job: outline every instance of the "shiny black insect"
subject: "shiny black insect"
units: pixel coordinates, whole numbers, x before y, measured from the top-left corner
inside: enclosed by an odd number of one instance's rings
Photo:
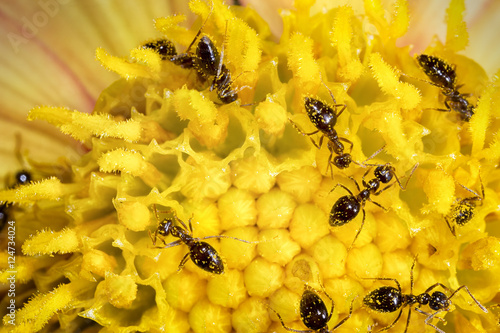
[[[321,132],[322,135],[319,140],[319,143],[316,143],[313,138],[310,138],[314,146],[320,149],[323,143],[324,138],[326,137],[328,141],[327,146],[330,152],[330,154],[327,165],[327,173],[330,168],[333,177],[333,171],[332,164],[340,169],[348,168],[353,161],[350,152],[352,151],[353,143],[345,138],[339,137],[334,127],[338,118],[346,108],[346,104],[337,104],[331,90],[330,94],[334,103],[333,107],[321,101],[311,97],[304,97],[304,103],[306,112],[310,120],[317,129],[318,130],[308,133],[302,131],[291,119],[290,121],[293,126],[303,135],[311,136]],[[346,154],[344,145],[341,141],[349,144],[350,146],[349,153]],[[337,113],[337,108],[341,107],[341,108]],[[332,158],[334,154],[338,155]]]
[[[331,209],[329,220],[330,226],[335,227],[341,226],[347,224],[357,216],[361,209],[363,212],[363,217],[361,225],[352,242],[348,250],[350,250],[363,228],[365,220],[365,213],[364,206],[368,200],[383,209],[386,210],[385,208],[376,202],[372,201],[370,197],[372,195],[378,195],[395,184],[394,182],[381,189],[380,188],[380,184],[388,184],[394,178],[395,178],[401,189],[405,190],[407,184],[418,164],[415,165],[404,186],[401,183],[395,173],[395,168],[389,164],[384,164],[376,167],[374,171],[374,178],[366,182],[364,178],[370,170],[370,169],[366,171],[362,178],[363,189],[361,190],[357,182],[354,178],[350,178],[355,184],[359,192],[356,197],[345,185],[338,184],[331,190],[333,191],[338,186],[340,186],[346,190],[349,194],[338,199]]]
[[[352,313],[354,299],[351,303],[349,314],[330,330],[329,330],[327,325],[332,316],[334,307],[334,301],[325,291],[325,293],[332,303],[329,314],[325,304],[318,294],[310,288],[306,286],[300,301],[300,314],[302,322],[309,330],[297,330],[286,326],[281,317],[275,310],[271,308],[272,311],[276,313],[282,325],[286,330],[294,332],[308,332],[327,333],[336,329],[351,317]]]
[[[165,39],[158,39],[144,44],[142,47],[152,49],[160,55],[163,61],[164,60],[171,59],[172,57],[177,55],[176,49],[174,44],[169,40]]]
[[[422,54],[417,56],[417,60],[424,72],[432,82],[428,82],[440,88],[444,96],[446,96],[444,103],[447,109],[437,109],[435,110],[447,112],[454,111],[460,115],[461,120],[468,122],[474,113],[475,107],[465,98],[470,95],[460,93],[458,90],[462,85],[456,85],[456,75],[455,68],[438,57]]]
[[[29,184],[32,178],[31,173],[25,170],[20,170],[22,171],[17,172],[15,176],[16,183],[12,187],[16,187],[20,185],[24,185]],[[9,203],[7,202],[3,202],[0,206],[0,230],[4,228],[3,227],[7,222],[9,218]]]
[[[0,230],[3,229],[4,226],[7,222],[9,217],[8,216],[8,211],[7,213],[8,206],[7,208],[7,203],[2,203],[0,206]]]
[[[184,68],[188,69],[193,68],[197,71],[199,78],[203,81],[213,77],[212,83],[210,87],[210,91],[216,90],[217,96],[222,103],[227,104],[234,102],[238,99],[238,91],[248,87],[246,86],[236,89],[232,89],[232,80],[230,71],[223,62],[224,56],[224,45],[222,45],[222,49],[220,54],[212,40],[207,36],[202,36],[199,40],[194,54],[189,51],[198,39],[210,15],[209,15],[193,40],[187,49],[185,53],[174,56],[170,58],[172,62]]]
[[[459,200],[452,206],[450,211],[445,218],[449,228],[453,235],[456,236],[456,226],[463,226],[469,222],[473,217],[475,212],[475,208],[479,205],[482,205],[484,197],[484,187],[482,182],[480,178],[481,188],[481,197],[479,194],[463,185],[459,184],[461,186],[466,190],[470,192],[475,196],[471,197],[465,198]]]
[[[159,248],[167,248],[183,244],[188,245],[189,251],[180,262],[178,270],[181,270],[188,260],[190,258],[196,266],[210,273],[217,274],[223,274],[224,270],[223,261],[215,249],[209,244],[200,240],[215,238],[225,238],[232,239],[251,244],[254,243],[233,237],[221,235],[217,236],[209,236],[201,238],[195,238],[192,236],[193,232],[192,228],[191,219],[189,219],[189,229],[183,221],[177,217],[174,212],[173,218],[167,218],[160,222],[154,234],[149,233],[154,245],[156,246],[156,241],[159,236],[160,235],[165,246]],[[166,243],[164,238],[169,235],[180,239],[174,242]],[[158,212],[154,206],[157,219],[159,222]],[[176,220],[182,227],[173,225]]]
[[[31,173],[27,171],[23,170],[22,170],[18,172],[17,172],[15,176],[16,182],[16,186],[19,185],[25,185],[31,182]]]
[[[372,280],[380,280],[395,281],[397,288],[387,286],[381,287],[372,291],[364,297],[363,302],[365,306],[375,311],[385,313],[391,313],[400,310],[399,314],[391,324],[378,331],[385,331],[393,327],[400,318],[404,307],[409,307],[405,332],[407,331],[410,320],[412,306],[417,304],[414,310],[426,316],[425,323],[441,333],[445,332],[434,325],[430,321],[440,313],[446,311],[450,311],[451,299],[460,290],[465,289],[470,296],[480,309],[486,313],[488,312],[485,307],[480,304],[473,296],[467,287],[464,284],[452,292],[449,288],[440,283],[437,283],[429,287],[424,293],[417,295],[413,295],[413,270],[416,263],[416,257],[411,267],[410,278],[411,283],[409,294],[403,294],[399,283],[396,279],[388,278],[375,278]],[[445,293],[438,291],[434,291],[431,295],[430,292],[439,286],[451,294],[448,298]],[[421,310],[420,307],[427,305],[435,312],[429,313]],[[437,317],[440,320],[444,321],[444,319]]]

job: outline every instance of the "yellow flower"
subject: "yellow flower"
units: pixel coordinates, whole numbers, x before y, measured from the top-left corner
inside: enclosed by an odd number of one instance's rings
[[[125,23],[113,19],[114,6],[97,3],[83,19],[74,2],[39,1],[32,14],[10,20],[20,27],[7,33],[12,53],[8,61],[38,48],[46,52],[41,71],[14,65],[7,86],[16,98],[6,98],[4,113],[18,120],[18,109],[29,109],[29,124],[16,120],[17,127],[7,128],[5,147],[12,147],[5,169],[29,168],[35,181],[0,191],[0,200],[12,204],[4,208],[11,218],[4,228],[7,251],[1,252],[0,279],[8,293],[1,331],[79,330],[88,327],[119,331],[216,332],[266,332],[285,330],[282,326],[305,330],[298,303],[306,285],[317,290],[329,309],[331,297],[335,304],[329,328],[353,312],[338,330],[364,332],[392,324],[398,313],[382,313],[368,309],[368,293],[384,284],[396,287],[395,278],[405,293],[410,293],[410,273],[414,276],[413,294],[420,294],[438,282],[454,291],[462,285],[469,286],[452,297],[450,308],[436,314],[423,303],[420,308],[431,315],[413,314],[408,332],[434,331],[434,326],[458,331],[495,330],[498,319],[482,307],[498,300],[499,246],[498,230],[499,178],[498,102],[500,95],[497,75],[490,80],[480,65],[459,53],[472,38],[464,25],[463,1],[453,0],[447,11],[447,35],[420,50],[456,66],[458,88],[475,108],[470,122],[461,121],[457,112],[444,113],[442,88],[424,81],[430,80],[399,38],[409,34],[411,6],[403,0],[384,8],[379,1],[331,7],[330,2],[296,0],[293,7],[280,12],[284,27],[279,42],[274,41],[269,25],[251,8],[230,8],[220,2],[189,1],[189,8],[150,8],[158,16],[143,36],[149,12],[138,7]],[[364,210],[351,221],[343,217],[347,209],[331,210],[346,191],[360,193],[351,179],[367,189],[376,166],[385,166],[399,178],[371,192],[373,201],[350,197]],[[338,115],[334,129],[341,139],[312,134],[324,119],[310,119],[305,111],[309,104],[330,105]],[[15,134],[19,127],[41,126],[48,122],[72,139],[44,141],[21,130],[21,151],[29,147],[30,154],[15,154]],[[191,55],[199,48],[197,37],[213,40],[222,59],[215,63],[215,73]],[[63,31],[63,11],[80,29],[56,50],[49,47],[53,29]],[[89,51],[83,37],[96,48],[95,57],[107,71],[91,77],[75,55]],[[88,18],[106,26],[107,44],[88,32]],[[30,74],[39,90],[24,90],[19,78]],[[198,16],[191,30],[183,27],[188,11]],[[336,158],[350,153],[354,162],[344,169]],[[177,54],[161,54],[156,45],[176,46]],[[211,263],[193,247],[202,246],[215,257]],[[407,322],[404,314],[391,330],[403,331]],[[190,230],[206,244],[191,244]],[[187,57],[181,56],[194,40]],[[343,142],[344,150],[333,146]]]

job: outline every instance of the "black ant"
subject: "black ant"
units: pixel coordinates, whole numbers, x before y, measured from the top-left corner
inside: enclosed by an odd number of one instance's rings
[[[349,314],[330,330],[327,325],[333,315],[334,303],[333,299],[324,291],[326,295],[332,303],[329,314],[324,302],[313,289],[306,285],[300,301],[300,314],[302,322],[309,330],[297,330],[286,326],[283,321],[281,316],[274,309],[270,308],[278,317],[282,325],[286,330],[299,333],[306,332],[327,333],[335,330],[347,321],[352,315],[354,299],[351,302]]]
[[[304,103],[306,112],[310,120],[317,129],[318,130],[308,133],[302,131],[290,118],[289,120],[294,127],[298,130],[300,134],[310,136],[321,132],[322,136],[317,144],[311,137],[311,141],[316,148],[320,149],[324,140],[325,136],[328,140],[327,146],[330,152],[327,165],[327,173],[330,168],[333,177],[333,173],[332,164],[341,169],[348,168],[352,162],[359,164],[353,161],[350,153],[353,147],[353,143],[345,138],[339,137],[334,127],[337,121],[337,119],[347,107],[345,104],[337,104],[335,99],[331,90],[327,87],[334,104],[331,106],[317,99],[310,97],[304,97]],[[344,152],[344,145],[341,141],[347,142],[350,146],[349,153]],[[332,160],[333,154],[337,155]],[[341,107],[341,108],[337,113],[337,108]]]
[[[174,63],[188,69],[193,68],[197,71],[199,77],[203,80],[214,77],[209,91],[216,90],[218,98],[222,103],[227,104],[234,102],[238,99],[238,91],[249,87],[247,86],[241,87],[237,89],[231,89],[232,81],[230,71],[223,62],[224,56],[224,43],[220,55],[216,46],[208,36],[203,36],[200,38],[196,48],[195,54],[190,53],[191,48],[198,39],[213,10],[213,2],[210,13],[187,49],[185,53],[173,56],[169,59]],[[227,31],[227,22],[226,24],[226,33]]]
[[[410,294],[403,294],[399,283],[396,279],[388,278],[374,278],[374,280],[381,280],[394,281],[398,287],[384,286],[372,291],[364,297],[363,302],[367,307],[375,311],[385,313],[391,313],[400,309],[399,314],[393,322],[379,331],[385,331],[394,326],[401,316],[403,309],[407,306],[409,307],[408,312],[406,327],[404,332],[407,332],[410,320],[412,305],[419,303],[414,309],[418,312],[426,316],[425,323],[441,333],[445,332],[429,322],[440,313],[444,311],[450,311],[451,299],[460,290],[465,289],[466,291],[483,312],[488,313],[487,309],[477,301],[466,286],[462,285],[453,292],[447,287],[440,283],[436,283],[428,288],[424,293],[417,295],[413,295],[413,271],[417,258],[415,258],[411,267],[410,278]],[[448,297],[444,293],[439,291],[435,291],[430,295],[429,292],[439,286],[452,294]],[[435,313],[427,313],[419,308],[427,304]],[[444,319],[436,317],[443,321]]]
[[[16,183],[15,183],[13,187],[29,184],[32,178],[31,173],[25,170],[20,170],[22,171],[17,172],[15,176]],[[0,206],[0,229],[3,229],[3,227],[8,220],[9,216],[8,211],[9,207],[9,203],[7,202],[3,202]]]
[[[362,209],[363,212],[363,219],[360,228],[356,234],[348,250],[349,251],[358,237],[363,228],[365,220],[365,213],[364,206],[367,200],[371,202],[383,209],[386,210],[385,208],[376,202],[372,201],[370,197],[372,195],[378,195],[395,184],[395,182],[379,190],[381,184],[387,184],[395,177],[397,182],[402,190],[405,190],[409,180],[418,165],[418,163],[414,166],[404,186],[403,186],[395,173],[395,169],[391,164],[387,163],[387,164],[377,166],[374,171],[374,178],[366,182],[364,178],[370,170],[370,169],[366,171],[362,178],[363,190],[361,190],[356,180],[350,176],[350,178],[355,184],[359,192],[356,197],[345,185],[337,184],[331,191],[335,190],[336,186],[340,186],[346,190],[349,194],[338,199],[332,207],[329,218],[329,222],[330,226],[335,227],[341,226],[346,224],[355,218]]]
[[[481,197],[479,194],[463,185],[457,182],[461,186],[466,190],[470,192],[475,196],[471,197],[465,198],[459,200],[452,206],[450,211],[445,219],[450,230],[455,237],[456,235],[456,231],[455,229],[456,225],[462,226],[468,223],[474,216],[474,211],[478,204],[482,205],[484,197],[484,187],[480,177],[479,177],[481,185]]]
[[[21,185],[25,185],[31,182],[32,176],[31,178],[31,173],[25,170],[20,170],[22,171],[17,172],[15,176],[16,184],[15,186]]]
[[[161,57],[162,60],[172,59],[171,58],[177,55],[176,49],[174,44],[170,41],[170,40],[162,38],[164,39],[159,39],[143,44],[142,47],[145,48],[151,49],[158,53]]]
[[[225,238],[232,239],[251,244],[255,243],[233,237],[223,235],[215,236],[208,236],[201,238],[194,238],[192,229],[191,218],[188,221],[189,225],[189,229],[183,221],[173,212],[173,218],[167,218],[160,222],[153,235],[149,230],[149,235],[155,247],[158,235],[162,236],[162,240],[165,246],[159,248],[167,248],[179,245],[183,243],[188,246],[189,251],[182,259],[179,265],[178,270],[182,269],[190,257],[194,264],[200,268],[210,273],[217,274],[223,274],[224,270],[223,261],[215,249],[209,244],[200,240],[215,238]],[[180,239],[166,244],[164,237],[170,235]],[[154,205],[155,215],[159,222],[158,211]],[[183,226],[174,226],[175,220]],[[167,211],[163,213],[168,213],[172,211]]]
[[[446,112],[455,111],[459,113],[461,120],[468,122],[474,113],[474,106],[470,104],[465,97],[470,96],[467,94],[462,94],[457,90],[463,85],[456,85],[456,75],[455,68],[447,63],[443,60],[437,57],[429,55],[422,54],[417,56],[417,60],[424,72],[432,82],[427,82],[441,89],[444,96],[446,96],[444,103],[447,109],[437,109],[435,110]]]

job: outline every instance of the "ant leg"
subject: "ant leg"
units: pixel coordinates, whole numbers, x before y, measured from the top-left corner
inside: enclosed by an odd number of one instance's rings
[[[300,333],[311,332],[315,332],[312,330],[299,330],[293,329],[289,327],[286,326],[283,321],[282,318],[277,311],[268,306],[268,308],[274,312],[276,314],[280,321],[282,325],[282,327],[289,331]]]
[[[349,310],[349,314],[344,318],[336,325],[334,326],[332,330],[334,330],[336,329],[343,324],[352,316],[353,308],[353,304],[355,300],[356,300],[358,296],[356,296],[351,302],[350,308]],[[333,312],[333,308],[332,306],[332,310]],[[330,316],[331,318],[331,315]],[[330,321],[330,318],[329,319]]]
[[[349,154],[350,152],[351,154],[353,147],[353,143],[349,140],[345,138],[341,137],[339,137],[339,140],[341,140],[349,144],[350,146]]]
[[[354,244],[362,230],[365,222],[365,211],[363,207],[363,217],[361,225],[354,238],[351,244],[347,250],[347,254],[351,250]]]
[[[154,238],[150,230],[148,230],[148,232],[149,236],[153,243],[153,246],[157,247],[156,246],[157,232],[159,231],[155,230],[154,234]]]
[[[345,186],[342,184],[339,183],[334,186],[334,187],[329,193],[333,192],[338,186],[340,186],[344,189],[352,196],[354,196],[352,192]]]
[[[321,80],[323,84],[327,89],[328,90],[331,97],[334,103],[334,105],[332,105],[335,109],[342,106],[343,107],[336,115],[337,119],[339,117],[346,108],[348,106],[345,104],[337,104],[337,103],[331,90],[323,81],[321,77]]]
[[[226,21],[225,32],[224,38],[221,49],[221,53],[219,59],[218,69],[217,70],[214,81],[212,84],[212,86],[213,86],[216,80],[221,76],[223,63],[224,54],[225,44],[225,40],[227,36],[227,33],[228,21]],[[212,1],[212,5],[213,7],[213,3]],[[209,89],[212,90],[212,89],[213,88]]]
[[[192,229],[191,222],[192,216],[189,220],[189,229],[188,228],[184,222],[177,216],[175,212],[173,212],[173,215],[176,220],[180,223],[185,230],[189,230],[191,231],[191,236],[192,234]]]
[[[473,300],[483,312],[488,313],[487,309],[474,297],[466,285],[462,285],[452,293],[448,299],[451,299],[459,290],[463,289],[467,290],[466,291]]]
[[[173,242],[166,244],[168,243],[164,243],[165,245],[166,246],[160,248],[168,248],[180,245],[184,242],[181,240],[177,240]]]
[[[237,240],[245,243],[252,244],[257,244],[261,242],[259,241],[249,241],[234,237],[223,235],[218,235],[216,236],[208,236],[201,238],[197,238],[197,240],[202,240],[214,238],[221,238]]]
[[[330,300],[332,304],[331,307],[330,313],[326,322],[329,322],[333,314],[334,306],[334,302],[330,295],[327,293],[324,287],[319,278],[319,272],[318,275],[318,281],[320,285],[322,288],[323,292]]]
[[[355,179],[351,176],[348,178],[350,179],[354,182],[356,186],[358,191],[361,191],[359,185]],[[350,191],[348,192],[352,195],[353,195]],[[362,181],[364,182],[364,180]],[[364,185],[364,183],[362,184]],[[365,174],[366,176],[366,173]],[[363,177],[364,179],[364,176]]]
[[[406,190],[407,185],[410,179],[412,178],[413,174],[419,165],[418,161],[413,167],[411,170],[410,174],[407,179],[404,185],[404,187],[401,183],[399,179],[395,173],[394,174],[395,177],[397,182],[402,190]]]
[[[200,35],[203,29],[211,15],[213,13],[214,5],[213,1],[212,0],[210,12],[207,17],[201,26],[195,37],[191,43],[188,47],[186,51],[186,53],[189,53],[189,51],[193,45]]]
[[[418,255],[416,255],[413,261],[412,265],[410,269],[410,293],[411,295],[413,291],[414,281],[414,268],[417,261]]]
[[[407,185],[416,169],[419,165],[418,161],[413,167],[411,170],[410,174],[407,179],[404,185],[402,185],[397,175],[394,172],[394,176],[396,179],[396,181],[402,190],[406,190]],[[374,193],[374,195],[378,195],[382,192],[393,186],[395,183],[395,182],[391,184],[390,184],[378,191],[379,192]]]
[[[456,237],[456,233],[455,226],[451,223],[450,222],[448,218],[449,217],[445,217],[445,220],[452,234],[452,235]]]
[[[369,200],[370,202],[376,205],[381,208],[385,211],[388,212],[386,211],[390,211],[389,210],[380,204],[376,202],[371,200],[370,198]]]
[[[452,292],[451,289],[444,285],[438,282],[426,289],[425,293],[429,293],[432,290],[439,286],[445,290],[446,291],[451,293]],[[460,288],[455,291],[455,293],[460,289]],[[448,297],[449,298],[452,296]],[[463,285],[462,287],[464,287]]]
[[[184,266],[188,260],[189,258],[190,252],[188,252],[182,259],[178,267],[178,272],[181,271]]]
[[[394,321],[389,325],[378,331],[376,332],[380,332],[388,330],[393,327],[400,318],[402,313],[403,309],[401,309],[398,315]]]
[[[409,307],[408,312],[406,326],[404,332],[405,333],[406,333],[409,326],[411,315],[411,307]]]
[[[434,108],[427,108],[424,110],[433,110],[443,112],[450,112],[451,110],[452,109],[448,109]]]
[[[313,132],[307,133],[303,131],[289,118],[288,120],[292,125],[300,134],[305,135],[310,137],[310,136],[320,132],[321,131],[317,130]],[[311,137],[311,141],[316,148],[320,149],[323,139],[323,135],[320,140],[320,144],[318,145]]]
[[[400,285],[398,281],[396,279],[392,278],[382,278],[378,277],[380,278],[362,278],[360,279],[371,280],[379,280],[390,281],[394,281],[396,284],[398,288],[400,294],[402,294],[402,290]],[[359,276],[358,278],[360,278]]]
[[[425,324],[434,328],[437,332],[441,333],[445,333],[444,331],[440,329],[436,326],[434,324],[430,323],[430,319],[431,320],[438,314],[445,310],[438,310],[432,314],[428,315],[426,319],[425,320]],[[442,321],[446,321],[443,318],[437,317],[438,318]],[[422,311],[422,313],[426,313],[424,312]]]

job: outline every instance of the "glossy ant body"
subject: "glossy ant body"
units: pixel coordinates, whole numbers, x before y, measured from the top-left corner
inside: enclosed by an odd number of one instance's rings
[[[17,172],[15,176],[15,181],[16,181],[13,187],[16,187],[21,185],[25,185],[31,182],[32,177],[30,172],[29,172],[25,170],[20,170],[22,171]],[[3,227],[8,220],[9,216],[8,212],[8,202],[5,202],[0,205],[0,229],[3,229]]]
[[[374,173],[375,178],[368,181],[364,179],[370,169],[366,171],[362,178],[363,189],[361,189],[356,180],[350,176],[350,178],[355,184],[359,192],[356,196],[345,186],[341,184],[337,184],[331,191],[335,190],[338,185],[344,188],[349,194],[338,199],[332,207],[329,218],[329,222],[330,226],[335,227],[341,226],[347,224],[357,216],[362,209],[363,217],[361,225],[354,238],[348,250],[351,249],[363,228],[365,221],[365,213],[364,206],[368,200],[383,209],[386,210],[383,206],[371,200],[370,195],[378,195],[395,184],[394,182],[381,189],[380,188],[381,184],[387,184],[395,177],[401,189],[405,190],[406,186],[418,164],[414,166],[404,186],[403,186],[395,173],[395,168],[389,163],[383,165],[379,165],[375,168]]]
[[[230,71],[223,62],[224,56],[224,43],[220,55],[216,46],[208,36],[203,36],[200,38],[196,48],[195,54],[190,53],[191,48],[201,34],[202,30],[213,10],[213,3],[210,13],[195,37],[187,49],[185,53],[173,56],[169,59],[174,63],[186,69],[194,68],[197,72],[199,77],[203,80],[213,77],[212,83],[210,87],[210,91],[216,90],[217,96],[222,103],[227,104],[234,102],[238,99],[238,91],[248,87],[248,86],[241,87],[237,89],[232,89],[232,80]]]
[[[459,200],[452,206],[450,211],[445,218],[447,224],[450,230],[455,237],[456,233],[455,226],[462,226],[466,224],[474,217],[475,209],[478,205],[478,201],[482,205],[484,197],[484,187],[480,177],[481,189],[481,195],[463,185],[459,183],[457,183],[466,190],[470,192],[475,196],[471,197],[465,198]]]
[[[337,104],[333,95],[333,94],[327,86],[327,88],[334,103],[333,107],[317,99],[310,97],[304,97],[304,103],[306,112],[310,120],[317,129],[318,130],[308,133],[303,131],[290,119],[291,124],[295,127],[300,134],[309,136],[313,144],[316,148],[320,149],[323,143],[324,138],[326,137],[328,141],[327,146],[330,152],[327,165],[327,173],[330,168],[333,177],[333,169],[332,164],[340,169],[348,168],[352,162],[359,164],[353,161],[350,153],[353,147],[353,143],[345,138],[339,137],[334,127],[337,121],[337,119],[347,107],[345,104]],[[320,132],[322,134],[319,140],[319,145],[310,137]],[[346,154],[344,145],[341,141],[347,142],[350,146],[349,153]],[[337,113],[337,108],[341,107],[341,108]],[[338,155],[333,158],[333,154]]]
[[[417,56],[417,60],[424,72],[432,82],[427,82],[441,89],[442,93],[446,97],[444,103],[447,109],[436,109],[436,110],[445,112],[456,111],[460,116],[461,120],[468,122],[474,113],[474,106],[470,104],[466,98],[469,94],[461,94],[458,90],[462,85],[456,85],[456,75],[455,68],[438,57],[422,54]]]
[[[159,39],[143,44],[142,48],[146,48],[151,49],[158,53],[160,55],[162,60],[172,59],[171,58],[177,55],[176,49],[174,44],[169,40],[162,38],[164,39]]]
[[[188,220],[189,226],[189,230],[186,224],[173,212],[173,218],[167,218],[160,222],[153,235],[149,231],[149,235],[155,247],[158,236],[162,236],[162,240],[165,246],[160,248],[167,248],[183,244],[189,247],[189,252],[183,257],[179,265],[178,270],[182,269],[190,257],[196,266],[210,273],[217,274],[224,274],[224,268],[223,261],[215,249],[209,244],[201,240],[215,238],[225,238],[232,239],[251,244],[255,243],[233,237],[221,235],[217,236],[208,236],[201,238],[194,238],[192,229],[191,218]],[[166,244],[164,237],[170,235],[180,239]],[[158,212],[154,206],[156,218],[159,222]],[[182,226],[175,226],[174,223],[176,220]],[[171,212],[167,210],[165,213]]]
[[[404,308],[409,306],[406,327],[404,332],[407,332],[411,315],[412,306],[418,304],[414,309],[421,314],[426,315],[425,324],[430,326],[441,333],[445,332],[429,322],[440,313],[444,311],[450,311],[451,299],[460,290],[465,289],[470,296],[480,309],[486,313],[488,312],[485,307],[480,304],[473,296],[467,287],[464,284],[452,292],[449,288],[440,283],[436,283],[425,290],[423,294],[413,295],[413,271],[417,258],[415,258],[411,267],[410,278],[411,283],[410,288],[410,294],[403,294],[399,283],[396,279],[388,278],[373,278],[373,280],[381,280],[394,281],[398,287],[385,286],[375,289],[365,296],[363,300],[364,305],[375,311],[385,313],[391,313],[400,310],[398,315],[394,321],[389,325],[378,331],[385,331],[393,327],[400,318]],[[430,292],[439,286],[452,294],[448,297],[445,293],[438,291],[434,291],[431,295]],[[434,312],[430,313],[420,310],[420,306],[428,305]],[[439,319],[444,321],[444,319],[437,317]]]
[[[314,290],[306,285],[300,301],[300,314],[302,322],[309,330],[297,330],[286,326],[278,312],[271,308],[270,308],[278,317],[283,327],[289,331],[301,333],[309,332],[324,333],[332,332],[343,324],[351,317],[353,308],[353,303],[355,299],[351,302],[350,311],[347,317],[344,318],[330,330],[327,325],[333,315],[334,303],[333,299],[325,292],[326,295],[332,303],[329,314],[324,302]]]

